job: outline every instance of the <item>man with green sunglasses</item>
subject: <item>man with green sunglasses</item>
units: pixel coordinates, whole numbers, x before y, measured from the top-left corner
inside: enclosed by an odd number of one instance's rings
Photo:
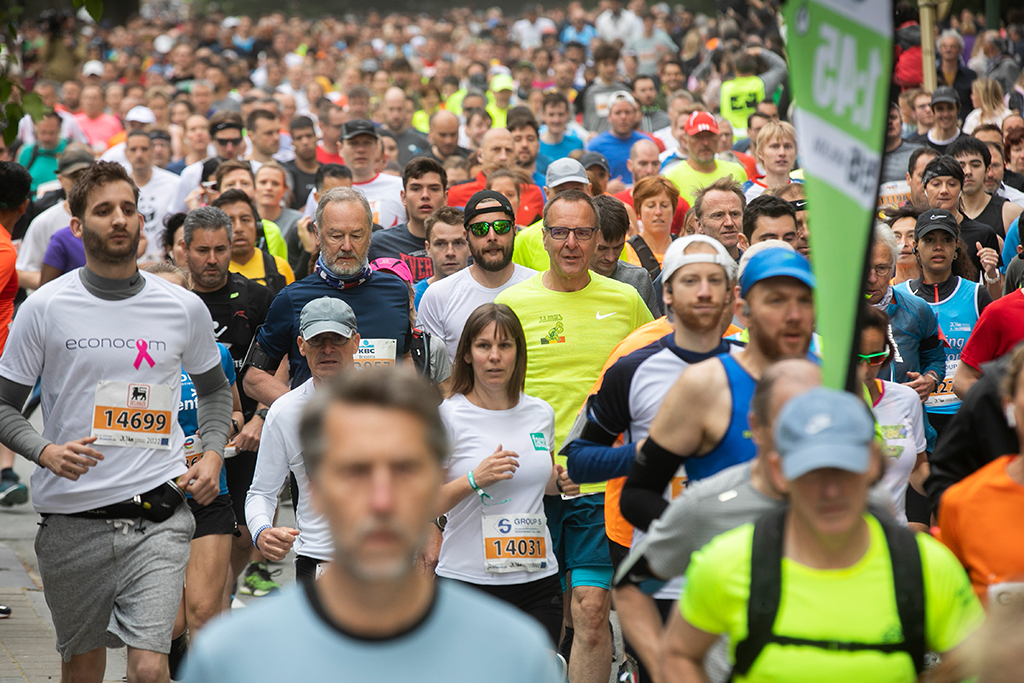
[[[465,323],[471,313],[480,305],[494,301],[495,297],[505,289],[528,279],[537,272],[532,269],[513,263],[512,258],[516,233],[515,212],[509,200],[503,194],[490,190],[481,190],[473,195],[466,204],[464,218],[466,237],[473,260],[472,265],[432,284],[424,293],[418,308],[419,319],[428,333],[443,340],[453,361]]]

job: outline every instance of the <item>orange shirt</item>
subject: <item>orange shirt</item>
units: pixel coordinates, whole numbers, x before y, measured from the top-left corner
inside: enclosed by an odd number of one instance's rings
[[[19,289],[19,280],[15,267],[17,252],[6,229],[0,226],[0,353],[2,353],[6,343],[14,312],[14,301]]]
[[[966,569],[975,591],[983,604],[987,604],[989,587],[999,583],[1024,581],[1024,486],[1010,478],[1006,471],[1008,465],[1018,456],[1008,455],[997,459],[951,487],[942,496],[938,519],[942,542],[954,553]]]
[[[632,352],[642,348],[673,332],[673,328],[665,315],[638,328],[619,343],[612,351],[590,393],[594,394],[600,389],[605,373],[616,361]],[[610,540],[622,546],[631,547],[633,533],[633,526],[621,515],[619,501],[626,477],[608,480],[605,491],[605,510],[606,534]],[[724,336],[729,336],[742,330],[731,324]],[[622,445],[621,434],[615,445]]]

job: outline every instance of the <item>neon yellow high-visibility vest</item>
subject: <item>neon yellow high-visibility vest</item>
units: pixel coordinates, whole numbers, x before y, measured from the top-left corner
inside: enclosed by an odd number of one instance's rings
[[[734,139],[742,139],[747,137],[747,122],[749,115],[755,111],[757,104],[765,98],[764,82],[757,76],[742,76],[723,82],[721,86],[720,101],[720,109],[722,116],[732,124]]]

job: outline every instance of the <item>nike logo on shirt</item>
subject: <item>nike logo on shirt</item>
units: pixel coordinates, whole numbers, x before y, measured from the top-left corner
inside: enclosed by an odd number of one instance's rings
[[[614,312],[603,315],[598,311],[595,315],[597,320],[602,320],[616,314],[618,312]]]

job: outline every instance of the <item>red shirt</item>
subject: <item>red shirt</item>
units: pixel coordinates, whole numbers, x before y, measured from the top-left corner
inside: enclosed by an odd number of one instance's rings
[[[1024,339],[1024,291],[1019,289],[998,299],[986,307],[979,318],[961,353],[961,361],[979,371],[983,363],[996,359],[1006,354]]]
[[[0,225],[0,353],[2,353],[6,343],[14,311],[14,301],[19,289],[19,281],[15,266],[17,255],[16,250],[7,231]]]
[[[689,210],[690,206],[684,198],[680,197],[675,211],[670,229],[671,234],[676,235],[683,234],[686,212]],[[632,193],[632,188],[631,188],[613,195],[612,196],[627,204],[635,209]]]
[[[755,179],[759,177],[759,174],[757,170],[757,163],[753,156],[742,152],[734,151],[732,152],[740,162],[743,165],[749,179]]]
[[[319,143],[316,148],[316,158],[319,163],[324,164],[337,164],[344,165],[344,160],[341,155],[328,153]]]
[[[531,225],[542,216],[544,204],[543,195],[539,187],[532,183],[523,187],[520,198],[520,206],[516,215],[516,222],[520,225]],[[479,191],[486,189],[486,178],[481,171],[474,180],[452,186],[448,191],[448,197],[447,202],[449,206],[460,208],[465,207],[472,195]]]

